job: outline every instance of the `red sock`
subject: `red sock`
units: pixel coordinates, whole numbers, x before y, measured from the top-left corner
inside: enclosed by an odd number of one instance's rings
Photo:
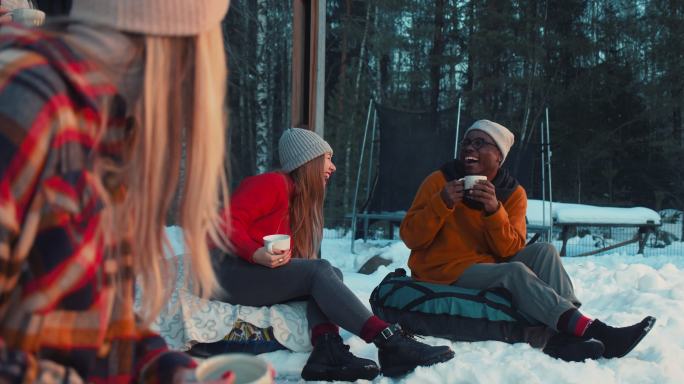
[[[590,318],[585,316],[576,309],[572,308],[563,313],[559,318],[557,325],[558,332],[560,331],[572,334],[576,336],[583,336],[586,330],[589,326],[593,320]]]
[[[320,336],[326,333],[330,333],[339,334],[339,328],[337,325],[330,323],[322,323],[314,326],[311,330],[311,344],[315,346],[317,341]]]
[[[382,320],[378,316],[373,315],[365,322],[362,328],[360,336],[362,339],[368,343],[371,343],[376,336],[386,328],[390,326],[390,324]]]

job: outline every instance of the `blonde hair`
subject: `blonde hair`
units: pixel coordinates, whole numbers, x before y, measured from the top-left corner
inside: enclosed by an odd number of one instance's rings
[[[291,195],[289,211],[293,242],[293,257],[312,259],[318,258],[322,239],[324,222],[323,211],[323,204],[325,196],[325,187],[322,177],[325,161],[325,154],[311,160],[289,173],[294,182],[294,190]]]
[[[141,93],[133,109],[133,117],[137,126],[127,149],[125,164],[119,172],[126,189],[126,195],[122,204],[111,204],[113,221],[103,222],[105,237],[118,238],[117,233],[127,233],[132,242],[129,254],[133,256],[132,264],[142,291],[140,313],[145,323],[153,321],[169,297],[175,285],[175,270],[165,261],[164,250],[170,248],[164,229],[167,214],[176,193],[180,193],[180,221],[187,249],[184,262],[193,292],[205,299],[220,289],[212,267],[208,246],[209,240],[220,246],[226,244],[225,233],[220,232],[219,212],[221,206],[227,207],[228,198],[227,179],[224,167],[226,120],[224,105],[227,73],[221,27],[217,26],[209,31],[190,37],[141,36],[144,53],[144,75]],[[184,185],[179,185],[179,175],[184,142],[186,156]]]

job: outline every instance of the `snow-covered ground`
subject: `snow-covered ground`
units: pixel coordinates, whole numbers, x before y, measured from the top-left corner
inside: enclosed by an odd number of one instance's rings
[[[629,355],[620,359],[603,359],[581,363],[569,363],[553,359],[525,344],[511,345],[499,342],[453,342],[443,339],[427,337],[425,341],[431,344],[449,344],[457,354],[453,360],[431,367],[421,367],[403,378],[395,380],[378,376],[375,383],[666,383],[684,383],[684,289],[684,255],[669,254],[666,247],[661,255],[635,256],[630,253],[614,253],[607,255],[578,258],[565,258],[564,263],[574,282],[577,295],[583,302],[582,312],[614,325],[628,325],[639,321],[648,314],[658,318],[655,328]],[[344,271],[345,282],[366,305],[372,290],[386,274],[398,267],[406,267],[409,251],[401,242],[379,241],[366,242],[358,241],[355,245],[356,255],[349,254],[350,240],[346,238],[331,239],[325,238],[322,248],[323,256]],[[277,382],[296,382],[308,356],[304,353],[280,351],[261,355],[277,369]],[[343,337],[356,355],[377,360],[377,350],[349,332],[342,332]],[[364,262],[376,254],[392,260],[392,264],[368,276],[355,273]]]
[[[403,378],[395,380],[378,376],[376,383],[637,383],[684,383],[684,282],[684,257],[682,243],[676,242],[665,248],[648,248],[644,255],[635,255],[636,248],[622,247],[599,256],[564,258],[564,263],[574,283],[577,295],[583,301],[582,312],[616,326],[631,325],[649,314],[658,318],[655,328],[630,354],[620,359],[603,359],[581,363],[568,363],[553,359],[525,344],[511,345],[499,342],[453,342],[443,339],[428,337],[424,340],[431,344],[449,344],[457,354],[453,360],[431,367],[421,367]],[[335,230],[326,230],[322,248],[323,257],[342,270],[347,284],[366,305],[373,289],[387,273],[399,267],[406,268],[409,252],[402,242],[386,240],[355,241],[356,254],[350,254],[350,238]],[[301,381],[300,372],[309,354],[279,351],[262,355],[277,371],[276,381],[282,383]],[[356,355],[377,360],[377,349],[344,330],[342,336]],[[381,268],[372,275],[363,275],[355,272],[375,254],[393,261],[391,265]],[[176,255],[183,250],[179,228],[169,228],[167,232]],[[578,246],[593,247],[591,236],[569,239]]]

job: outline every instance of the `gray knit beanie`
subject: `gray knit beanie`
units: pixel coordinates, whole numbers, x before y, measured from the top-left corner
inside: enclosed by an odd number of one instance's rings
[[[317,134],[311,130],[298,128],[289,128],[283,133],[279,141],[279,152],[281,167],[286,172],[290,172],[311,160],[326,153],[333,153],[331,146]]]
[[[514,143],[514,136],[512,132],[502,125],[485,119],[477,121],[470,127],[466,130],[464,136],[472,130],[479,130],[488,134],[494,141],[496,145],[503,155],[502,163],[504,162],[510,149]]]
[[[70,15],[72,19],[87,21],[114,28],[121,31],[162,36],[187,36],[196,35],[217,26],[226,14],[230,1],[226,0],[73,0]]]

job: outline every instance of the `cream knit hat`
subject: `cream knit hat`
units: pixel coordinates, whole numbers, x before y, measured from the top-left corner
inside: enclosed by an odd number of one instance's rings
[[[87,21],[114,28],[121,31],[153,35],[172,36],[185,36],[196,35],[218,25],[225,15],[229,6],[229,0],[73,0],[70,15],[72,19]]]
[[[311,130],[299,128],[290,128],[283,133],[279,141],[279,152],[281,167],[286,172],[290,172],[311,160],[326,153],[333,153],[331,146],[317,134]]]
[[[464,137],[470,130],[479,130],[485,132],[493,139],[503,156],[501,163],[504,162],[510,149],[514,143],[514,136],[512,132],[502,125],[485,119],[477,121],[465,131]]]

